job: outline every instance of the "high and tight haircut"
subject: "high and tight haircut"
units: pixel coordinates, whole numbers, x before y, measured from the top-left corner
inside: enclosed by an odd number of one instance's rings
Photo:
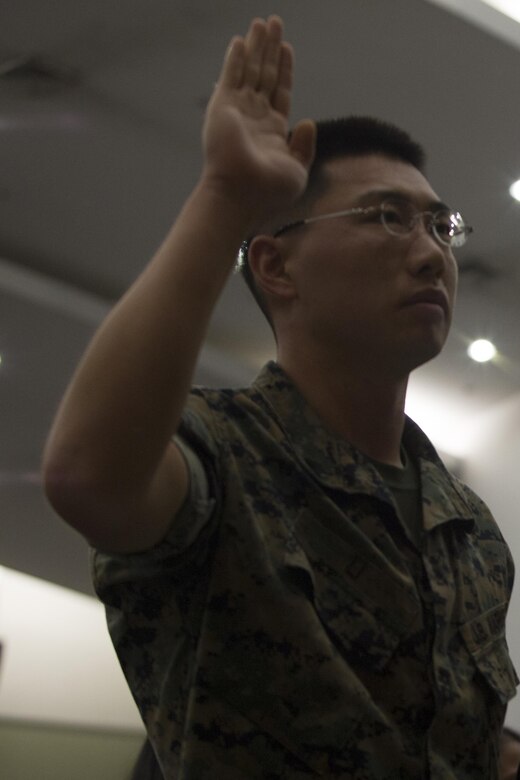
[[[391,123],[376,118],[365,116],[351,116],[340,118],[316,121],[316,145],[315,156],[310,169],[306,190],[294,205],[291,218],[301,218],[310,204],[327,189],[327,178],[324,171],[325,164],[332,159],[364,156],[376,154],[409,164],[418,169],[421,173],[425,172],[426,156],[422,147],[405,131]],[[239,265],[245,281],[260,308],[273,328],[272,319],[262,296],[256,285],[248,260],[248,246],[254,236],[250,236],[242,245]],[[282,225],[273,226],[273,232]]]

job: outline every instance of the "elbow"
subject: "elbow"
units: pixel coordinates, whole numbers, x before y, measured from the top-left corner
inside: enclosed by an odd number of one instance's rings
[[[99,464],[85,463],[77,459],[57,457],[45,454],[42,466],[42,478],[44,493],[47,500],[53,509],[67,524],[84,537],[89,545],[98,549],[115,552],[126,552],[130,547],[132,540],[131,536],[135,519],[135,494],[128,484],[118,479],[111,469],[103,469]],[[106,474],[112,474],[112,478],[108,479]],[[126,490],[122,489],[122,484],[126,484]]]
[[[92,482],[71,461],[54,456],[45,454],[42,466],[42,480],[45,497],[51,506],[62,519],[81,533],[85,535],[85,510],[89,502],[89,498],[92,494]]]
[[[106,488],[95,465],[86,463],[76,455],[48,450],[44,454],[41,473],[44,493],[47,500],[55,512],[69,525],[89,540],[95,532],[96,528],[102,520],[102,514],[101,510],[107,503],[103,498]]]

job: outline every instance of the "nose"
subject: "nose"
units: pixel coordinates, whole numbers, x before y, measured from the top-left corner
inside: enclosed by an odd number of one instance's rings
[[[432,216],[431,212],[422,212],[415,215],[414,226],[411,235],[409,258],[410,269],[414,274],[429,275],[436,277],[442,276],[450,266],[454,264],[454,259],[451,247],[440,242],[433,231]]]

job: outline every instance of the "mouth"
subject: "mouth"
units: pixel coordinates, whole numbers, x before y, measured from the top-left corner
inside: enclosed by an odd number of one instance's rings
[[[441,309],[445,316],[449,316],[449,303],[448,298],[445,292],[439,289],[430,288],[416,293],[409,298],[404,303],[405,306],[421,306],[430,308],[433,310]]]

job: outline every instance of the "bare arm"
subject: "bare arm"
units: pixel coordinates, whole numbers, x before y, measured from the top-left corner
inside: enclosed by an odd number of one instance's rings
[[[187,493],[188,477],[182,456],[171,440],[172,433],[177,429],[197,358],[215,304],[232,267],[241,240],[275,211],[293,201],[304,189],[313,152],[314,126],[304,121],[296,129],[288,146],[286,139],[292,77],[292,52],[282,40],[282,21],[272,16],[268,21],[254,20],[245,38],[235,37],[229,46],[219,80],[208,108],[203,135],[205,163],[198,183],[157,254],[100,327],[78,367],[58,411],[44,451],[43,469],[46,494],[58,513],[96,546],[113,552],[130,552],[148,548],[163,537]]]

